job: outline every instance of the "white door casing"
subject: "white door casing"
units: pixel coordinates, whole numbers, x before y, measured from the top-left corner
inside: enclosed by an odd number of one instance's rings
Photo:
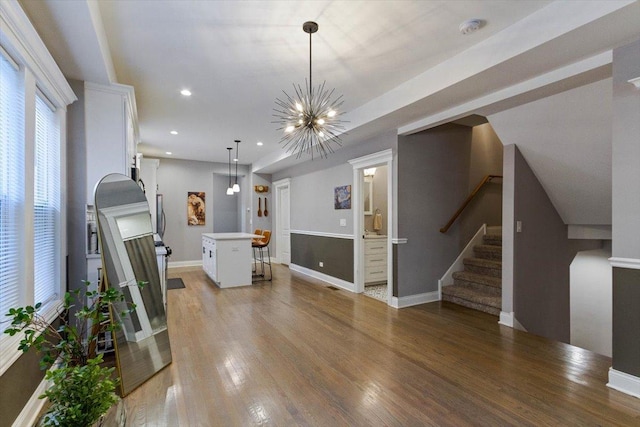
[[[388,201],[386,214],[388,219],[387,228],[387,304],[391,305],[393,293],[393,261],[392,230],[394,230],[393,205],[393,152],[390,148],[382,151],[348,161],[353,166],[353,177],[352,198],[355,202],[353,212],[354,236],[354,282],[355,292],[360,293],[364,292],[364,240],[362,236],[364,232],[364,201],[363,188],[364,178],[363,169],[383,165],[387,165],[387,193]]]
[[[274,217],[274,226],[275,230],[274,234],[276,241],[276,259],[283,264],[289,265],[291,261],[291,257],[290,224],[290,178],[286,178],[272,183],[275,190],[275,195],[276,203]]]

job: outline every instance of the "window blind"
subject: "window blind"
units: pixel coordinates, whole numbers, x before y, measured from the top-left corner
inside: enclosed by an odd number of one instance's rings
[[[49,102],[39,92],[36,97],[36,104],[34,160],[34,292],[34,302],[46,303],[57,297],[59,286],[60,247],[58,245],[60,238],[60,132],[58,116],[50,107]]]
[[[23,266],[21,254],[25,251],[22,237],[24,228],[25,188],[24,111],[24,86],[20,72],[12,61],[0,51],[0,314],[4,315],[11,308],[21,304],[21,288]],[[0,325],[0,333],[9,325],[3,321]]]

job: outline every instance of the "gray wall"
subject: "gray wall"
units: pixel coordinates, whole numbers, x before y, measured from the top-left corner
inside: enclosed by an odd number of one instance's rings
[[[271,182],[271,175],[267,174],[252,174],[253,186],[258,185],[265,185],[269,187],[269,191],[265,193],[256,193],[252,186],[251,193],[252,217],[251,226],[251,232],[258,228],[262,230],[273,230],[272,220],[275,209],[275,203],[273,198],[274,190]],[[258,208],[258,198],[262,198],[261,209],[264,214],[260,217],[257,216]],[[272,238],[270,245],[272,255],[276,254],[275,247],[275,238]],[[265,197],[267,200],[267,205],[269,213],[267,216],[264,215],[265,203],[264,204]]]
[[[291,200],[291,230],[297,230],[345,234],[353,235],[353,209],[334,209],[334,187],[353,184],[353,170],[350,164],[344,164],[292,178],[290,190]],[[340,219],[346,219],[346,227],[340,226]]]
[[[589,240],[569,240],[567,236],[567,227],[551,202],[547,194],[522,155],[517,148],[508,152],[514,154],[514,221],[522,221],[522,231],[515,233],[514,240],[513,281],[514,311],[518,322],[529,332],[566,343],[570,343],[570,324],[569,277],[570,265],[577,252],[581,250],[596,249],[602,247],[602,242]]]
[[[241,224],[240,209],[243,209],[241,199],[243,192],[249,190],[245,179],[241,180],[241,193],[231,196],[226,196],[226,189],[228,185],[228,164],[162,158],[157,173],[158,193],[163,195],[164,208],[166,219],[166,229],[163,241],[174,251],[169,262],[192,261],[201,261],[201,233],[239,231]],[[206,212],[205,226],[187,226],[186,209],[187,193],[192,191],[205,192]],[[241,166],[238,171],[244,176],[247,171],[247,166]]]
[[[320,272],[349,282],[353,282],[353,267],[354,263],[353,252],[353,240],[349,239],[335,238],[291,233],[291,263]],[[323,263],[323,267],[318,266],[321,261]]]
[[[503,169],[503,145],[489,123],[486,123],[472,128],[472,136],[469,172],[468,190],[469,195],[473,190],[486,175],[502,175]],[[502,180],[496,179],[484,186],[462,213],[455,226],[461,228],[460,239],[461,245],[465,246],[484,222],[490,226],[498,226],[502,224]]]
[[[398,297],[437,291],[439,279],[454,261],[460,250],[460,229],[454,226],[446,235],[438,231],[448,220],[468,194],[471,128],[455,125],[445,125],[408,136],[400,136],[398,140],[398,217],[398,236],[408,238],[408,242],[397,247],[398,264]]]
[[[612,149],[613,171],[612,207],[613,257],[627,258],[640,263],[640,166],[640,91],[627,81],[640,75],[640,39],[613,51],[613,128]],[[640,270],[613,267],[613,368],[640,378]]]

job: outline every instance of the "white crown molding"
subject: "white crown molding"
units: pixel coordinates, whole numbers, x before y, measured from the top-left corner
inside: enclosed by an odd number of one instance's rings
[[[296,272],[319,280],[330,284],[345,290],[355,293],[355,286],[354,284],[332,276],[304,267],[294,264],[290,264],[289,269]]]
[[[417,305],[439,301],[440,300],[439,291],[433,291],[426,293],[418,294],[402,297],[392,297],[390,306],[397,308],[403,308]]]
[[[292,234],[298,234],[314,236],[321,237],[325,237],[345,239],[353,240],[355,235],[351,234],[342,234],[325,232],[313,231],[299,230],[295,230],[291,229],[290,232]]]
[[[404,244],[408,243],[408,238],[391,238],[392,244]]]
[[[272,182],[272,185],[274,188],[277,187],[289,185],[291,182],[291,178],[285,178]]]
[[[611,368],[609,370],[609,381],[607,384],[608,387],[617,390],[621,392],[635,397],[640,399],[640,378]]]
[[[69,84],[43,42],[19,4],[17,0],[2,0],[0,4],[0,43],[9,54],[18,56],[14,60],[25,65],[33,74],[38,82],[41,89],[58,108],[65,108],[77,99]]]
[[[610,257],[609,261],[612,267],[626,268],[640,270],[640,259],[627,258],[617,257]]]
[[[627,81],[632,84],[638,89],[640,89],[640,76],[629,80]]]
[[[392,149],[389,149],[371,154],[347,161],[352,165],[353,169],[358,169],[366,167],[370,167],[370,165],[378,163],[383,163],[387,162],[392,161],[393,157],[393,153]]]

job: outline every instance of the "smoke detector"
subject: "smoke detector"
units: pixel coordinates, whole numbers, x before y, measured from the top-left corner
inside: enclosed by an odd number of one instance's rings
[[[482,27],[484,26],[485,22],[484,20],[478,19],[470,19],[460,24],[459,29],[459,30],[463,35],[467,35],[476,31]]]

